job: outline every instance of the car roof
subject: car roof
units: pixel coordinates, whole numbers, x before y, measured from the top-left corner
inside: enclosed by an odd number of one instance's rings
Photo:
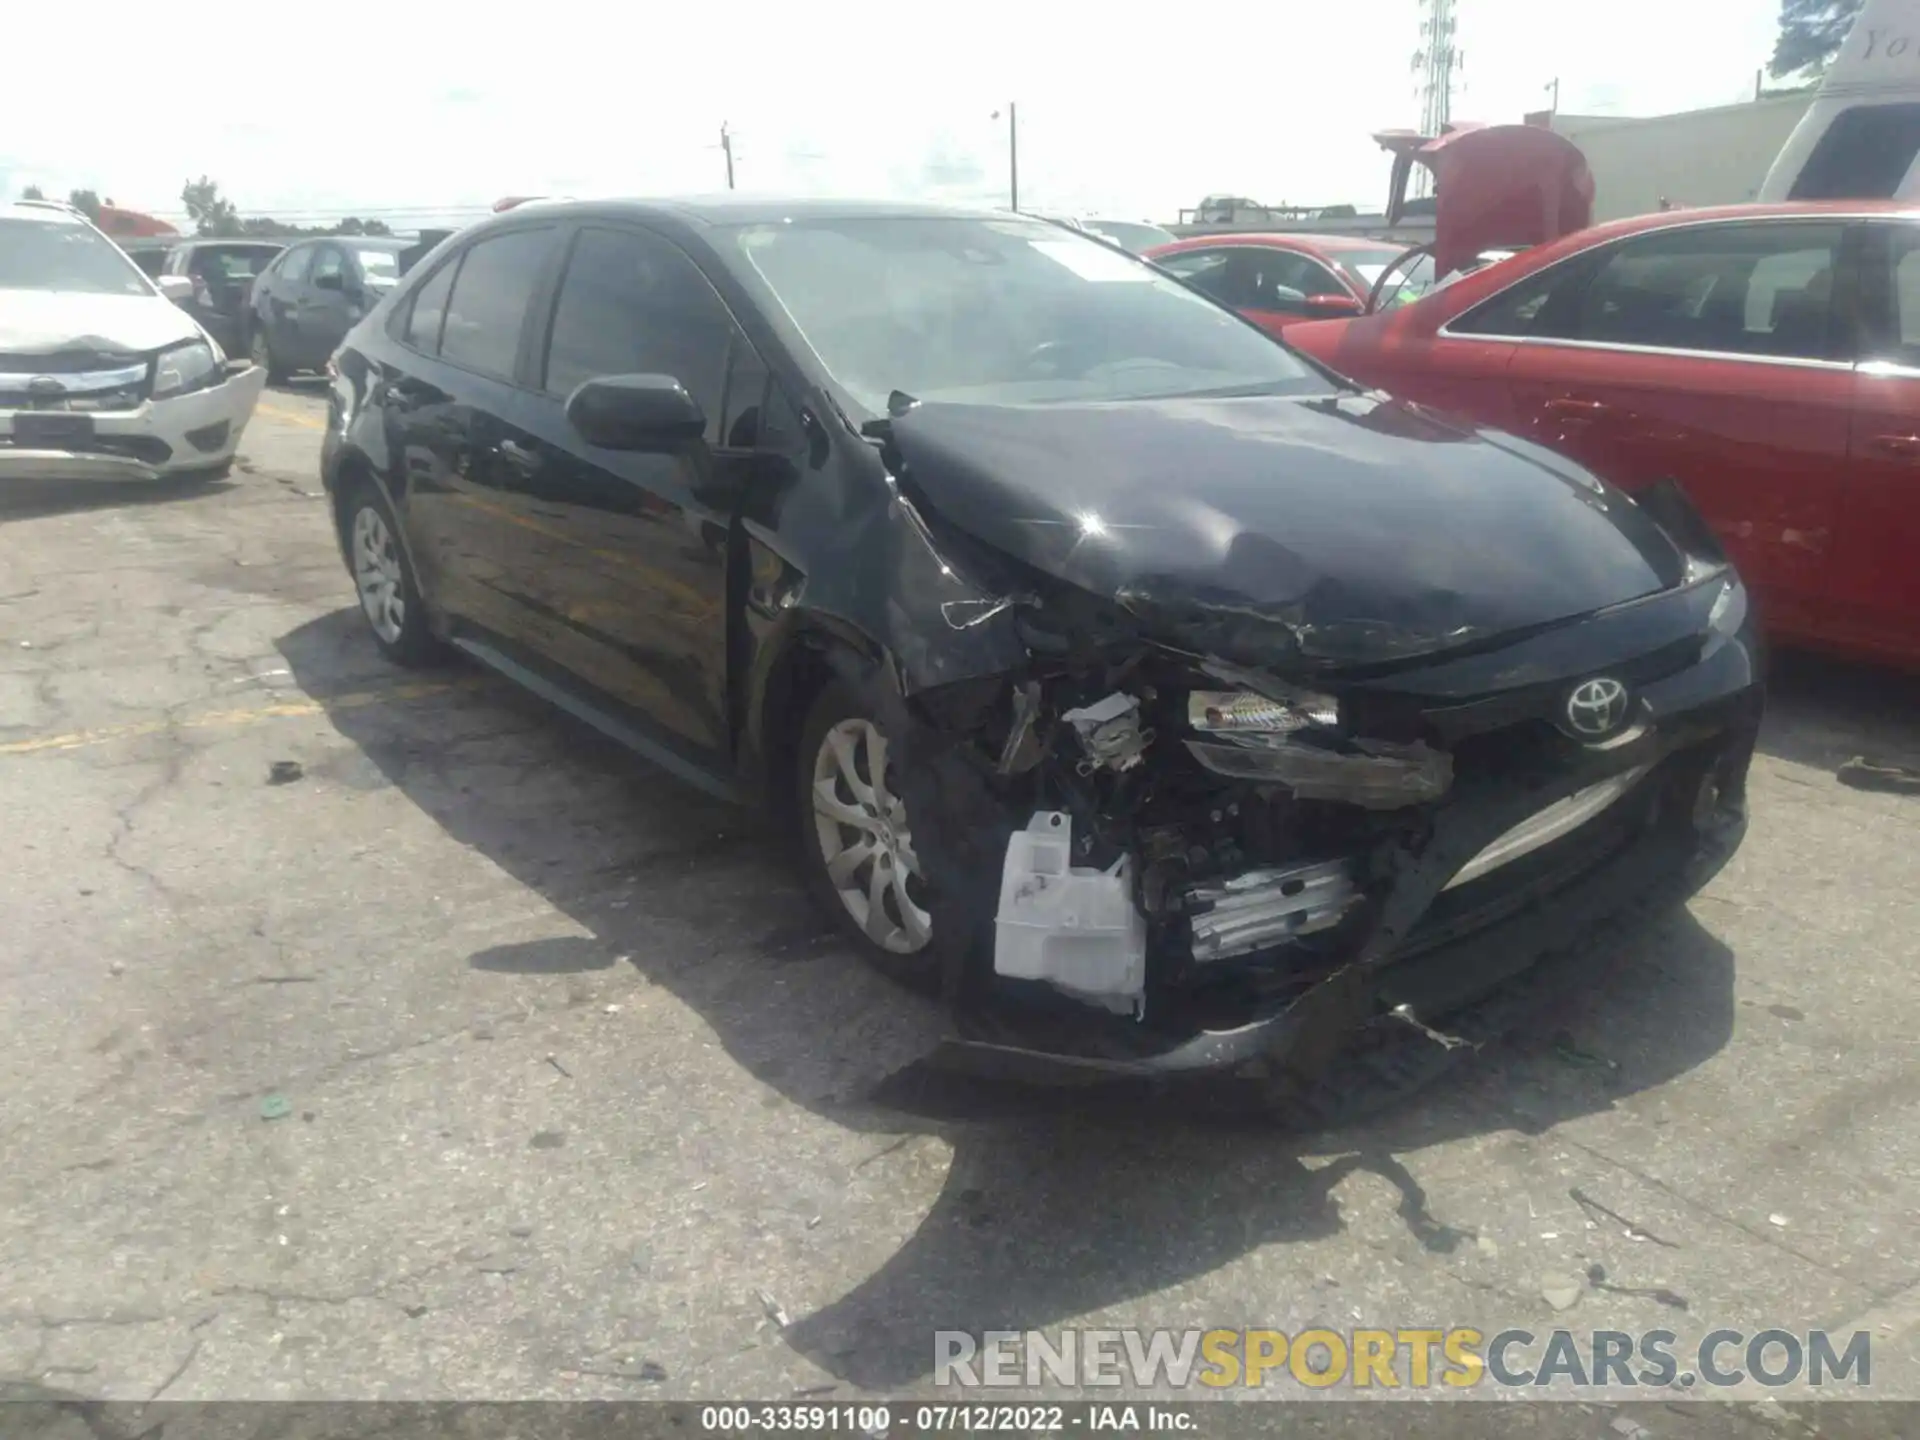
[[[84,225],[88,224],[83,215],[63,202],[30,200],[7,202],[0,208],[0,217],[15,219],[29,219],[53,224]]]
[[[277,244],[288,250],[330,243],[350,245],[357,248],[386,248],[398,251],[417,243],[413,239],[398,236],[334,235],[293,237],[256,237],[260,242]]]
[[[1392,249],[1403,250],[1409,247],[1397,241],[1348,236],[1290,232],[1233,232],[1224,234],[1185,237],[1156,248],[1158,253],[1172,254],[1182,251],[1220,246],[1272,246],[1331,256],[1343,251]]]
[[[523,215],[531,209],[591,211],[603,215],[617,213],[636,218],[670,218],[699,225],[751,224],[787,220],[832,220],[870,218],[963,218],[984,219],[1043,218],[994,209],[907,201],[829,199],[814,197],[755,196],[724,192],[720,194],[650,198],[632,197],[532,197],[501,213],[502,218]]]
[[[1583,246],[1601,240],[1675,226],[1701,223],[1775,219],[1802,219],[1893,218],[1920,219],[1920,208],[1905,200],[1836,200],[1727,205],[1689,208],[1683,207],[1607,221],[1561,238],[1555,245],[1573,241]]]

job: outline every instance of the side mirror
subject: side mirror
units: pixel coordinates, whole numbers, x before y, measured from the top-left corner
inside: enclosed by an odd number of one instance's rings
[[[161,294],[170,301],[180,304],[192,299],[194,294],[193,282],[189,277],[169,274],[157,277],[155,282]]]
[[[1366,308],[1364,302],[1344,294],[1323,294],[1305,297],[1305,308],[1313,318],[1327,318],[1357,316],[1364,314]]]
[[[566,401],[565,412],[570,423],[591,444],[604,449],[623,451],[667,450],[702,436],[707,422],[700,406],[675,377],[653,374],[604,376],[581,383]]]
[[[332,272],[315,276],[312,283],[316,289],[338,292],[344,292],[346,285],[345,276],[338,272]]]

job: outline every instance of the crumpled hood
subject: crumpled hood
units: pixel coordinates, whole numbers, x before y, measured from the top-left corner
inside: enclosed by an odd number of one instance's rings
[[[150,351],[200,336],[195,322],[176,304],[159,295],[137,296],[27,290],[0,290],[0,353],[44,354],[68,348],[88,347],[105,350]]]
[[[1684,578],[1685,558],[1649,515],[1569,462],[1530,457],[1531,447],[1504,435],[1484,439],[1403,402],[1349,395],[1311,398],[1220,398],[1035,406],[921,403],[891,422],[909,486],[939,518],[1025,564],[1129,610],[1159,639],[1245,663],[1383,663],[1548,624],[1672,587]]]

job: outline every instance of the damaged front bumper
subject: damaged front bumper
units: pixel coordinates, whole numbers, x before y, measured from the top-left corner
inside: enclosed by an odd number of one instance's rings
[[[0,480],[100,482],[142,481],[215,470],[231,461],[266,383],[266,371],[245,362],[231,362],[219,382],[191,392],[157,399],[134,396],[124,408],[88,410],[0,409]]]
[[[1027,959],[986,972],[950,951],[947,964],[958,1029],[943,1064],[1040,1081],[1223,1072],[1316,1074],[1369,1026],[1410,1025],[1446,1045],[1448,1025],[1550,956],[1583,949],[1620,923],[1688,898],[1728,861],[1746,833],[1746,778],[1763,708],[1759,638],[1745,609],[1722,634],[1700,624],[1714,588],[1683,596],[1465,661],[1440,661],[1372,679],[1340,696],[1360,718],[1393,712],[1422,735],[1371,746],[1385,762],[1344,795],[1310,767],[1290,786],[1207,759],[1198,749],[1218,737],[1161,734],[1120,705],[1085,705],[1060,717],[1078,736],[1078,778],[1106,779],[1133,804],[1172,748],[1185,749],[1217,788],[1184,834],[1194,871],[1169,880],[1145,851],[1111,856],[1096,843],[1070,867],[1042,866],[1082,879],[1081,898],[1067,902],[1068,954],[1132,958],[1123,917],[1097,910],[1102,876],[1123,885],[1156,916],[1137,994],[1089,996],[1090,981],[1037,983],[1033,936],[1022,934]],[[1366,813],[1350,852],[1242,853],[1229,864],[1208,859],[1255,809],[1280,812],[1282,832],[1302,808]],[[1622,676],[1632,711],[1600,741],[1569,736],[1566,709],[1582,683]],[[914,814],[943,803],[934,764]],[[999,876],[1001,932],[1007,930],[1010,867]],[[1050,792],[1039,813],[1069,815],[1073,806]],[[1505,689],[1481,689],[1474,676],[1507,679]],[[1000,753],[1004,771],[1020,737],[1009,736]],[[936,913],[936,931],[965,921]]]

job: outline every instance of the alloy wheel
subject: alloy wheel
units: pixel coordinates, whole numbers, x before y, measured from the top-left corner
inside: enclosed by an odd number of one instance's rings
[[[372,505],[365,505],[356,512],[351,536],[355,580],[364,613],[377,636],[391,646],[400,642],[406,622],[405,582],[398,545],[384,517]]]
[[[905,807],[888,769],[886,737],[870,720],[849,717],[827,730],[813,759],[811,791],[819,848],[829,881],[854,923],[874,944],[895,955],[914,955],[928,947],[932,920],[925,903],[922,876]]]

